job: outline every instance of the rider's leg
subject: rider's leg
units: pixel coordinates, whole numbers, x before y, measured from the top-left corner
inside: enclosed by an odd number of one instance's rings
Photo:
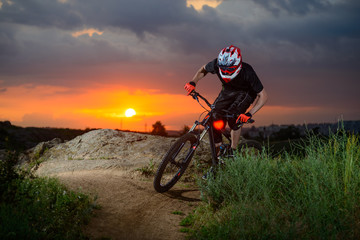
[[[221,133],[215,130],[214,133],[214,137],[215,147],[217,157],[219,155],[220,147],[223,144],[222,141]]]
[[[237,147],[239,143],[241,135],[241,128],[237,129],[239,130],[231,130],[231,148],[233,149],[237,149]]]
[[[238,114],[243,113],[247,112],[246,111],[250,106],[254,100],[254,98],[249,95],[249,94],[245,92],[241,92],[236,99],[233,104],[229,109],[229,111],[233,111],[237,113]],[[240,124],[236,124],[236,120],[237,116],[228,120],[229,125],[232,130],[231,131],[231,142],[232,140],[231,148],[236,150],[239,143],[241,135],[241,126],[238,125]]]

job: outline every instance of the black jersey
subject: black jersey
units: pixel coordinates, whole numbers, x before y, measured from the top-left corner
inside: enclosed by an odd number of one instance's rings
[[[205,65],[205,70],[213,74],[217,74],[218,77],[221,81],[223,85],[224,90],[229,91],[244,91],[248,93],[253,97],[255,98],[257,94],[261,92],[263,90],[263,86],[261,82],[252,67],[248,64],[243,62],[242,64],[242,68],[238,75],[235,78],[228,82],[225,82],[222,78],[219,72],[219,70],[218,63],[217,58]]]

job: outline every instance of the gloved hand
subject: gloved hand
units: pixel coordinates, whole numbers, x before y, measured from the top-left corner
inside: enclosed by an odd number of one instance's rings
[[[244,114],[240,114],[236,121],[236,123],[242,122],[246,123],[252,116],[252,114],[248,112],[249,113]]]
[[[187,95],[188,95],[194,90],[195,90],[196,85],[195,82],[191,81],[187,83],[186,83],[184,87],[185,89],[188,93]]]

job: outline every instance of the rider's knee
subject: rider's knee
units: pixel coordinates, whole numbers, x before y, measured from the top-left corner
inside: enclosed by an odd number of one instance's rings
[[[236,119],[234,118],[235,119],[230,119],[228,120],[228,124],[230,128],[231,129],[235,131],[239,130],[240,128],[241,130],[242,125],[240,124],[236,124]]]

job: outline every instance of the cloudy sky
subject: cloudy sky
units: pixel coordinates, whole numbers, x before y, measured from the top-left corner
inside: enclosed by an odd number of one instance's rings
[[[66,0],[0,0],[0,120],[10,120],[14,125],[28,126],[86,128],[119,128],[143,131],[150,130],[153,123],[159,119],[169,129],[180,129],[185,125],[191,125],[203,110],[185,92],[183,85],[191,79],[199,67],[215,58],[223,47],[233,44],[241,48],[244,61],[252,65],[270,96],[267,105],[254,116],[257,125],[326,122],[336,122],[338,118],[360,120],[360,0],[310,0],[306,1],[286,0]],[[197,86],[198,90],[213,101],[222,87],[216,77],[208,75]],[[124,118],[126,108],[134,108],[138,114],[131,118]]]

